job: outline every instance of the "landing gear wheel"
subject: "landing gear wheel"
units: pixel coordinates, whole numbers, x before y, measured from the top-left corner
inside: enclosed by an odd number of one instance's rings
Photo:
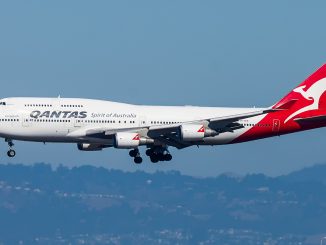
[[[137,149],[132,149],[134,150],[130,150],[129,153],[130,157],[135,157],[139,154],[139,150]]]
[[[134,160],[134,162],[137,164],[141,164],[143,160],[142,158],[138,156],[139,157],[135,157]]]
[[[146,151],[146,155],[149,156],[153,155],[154,151],[151,149],[147,149]]]
[[[159,160],[157,156],[157,155],[154,154],[150,156],[150,159],[152,163],[157,163]]]
[[[172,159],[172,155],[171,154],[168,154],[164,155],[164,160],[167,161],[171,161]]]
[[[16,154],[16,152],[15,151],[11,149],[11,151],[10,149],[7,153],[8,157],[12,157],[11,158],[15,156]]]

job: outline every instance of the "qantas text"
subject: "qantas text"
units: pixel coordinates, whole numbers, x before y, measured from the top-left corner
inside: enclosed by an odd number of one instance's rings
[[[87,112],[85,111],[46,111],[42,112],[37,110],[36,111],[32,111],[29,116],[36,119],[41,118],[86,118],[87,116]]]

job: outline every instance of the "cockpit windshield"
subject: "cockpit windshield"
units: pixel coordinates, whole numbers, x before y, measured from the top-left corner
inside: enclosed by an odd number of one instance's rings
[[[3,105],[5,106],[6,104],[6,102],[4,101],[0,101],[0,106]]]

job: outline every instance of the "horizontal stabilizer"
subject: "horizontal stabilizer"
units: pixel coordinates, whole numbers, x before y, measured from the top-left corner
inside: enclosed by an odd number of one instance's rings
[[[293,120],[299,123],[326,123],[326,115],[319,115],[321,116],[316,116],[304,118],[297,118]]]

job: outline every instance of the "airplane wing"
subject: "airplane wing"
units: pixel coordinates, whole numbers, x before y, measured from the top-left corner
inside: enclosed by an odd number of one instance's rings
[[[184,124],[203,124],[210,127],[210,128],[215,130],[219,133],[228,132],[233,132],[244,127],[237,122],[237,121],[248,118],[265,114],[278,111],[274,109],[265,109],[263,110],[255,111],[247,113],[237,114],[222,117],[210,118],[199,120],[189,121],[176,124],[165,125],[149,126],[147,135],[152,138],[157,138],[162,141],[169,145],[173,146],[179,149],[187,147],[193,144],[186,142],[180,140],[177,136],[180,126]]]
[[[136,127],[131,128],[111,129],[103,127],[101,128],[81,128],[78,130],[71,132],[69,136],[84,138],[86,137],[91,138],[112,139],[116,133],[121,132],[136,132],[147,136],[154,139],[157,139],[166,144],[180,149],[193,145],[189,142],[185,142],[181,140],[178,136],[180,126],[186,124],[202,124],[211,128],[219,133],[228,132],[233,132],[238,129],[243,128],[237,121],[248,118],[268,113],[278,111],[274,109],[265,109],[263,110],[256,110],[251,112],[231,115],[227,116],[211,118],[196,120],[173,124]]]
[[[235,122],[240,120],[257,116],[269,113],[278,111],[278,109],[262,109],[264,110],[260,110],[246,113],[238,114],[222,117],[218,117],[210,119],[206,119],[211,123],[215,123],[230,122]]]

